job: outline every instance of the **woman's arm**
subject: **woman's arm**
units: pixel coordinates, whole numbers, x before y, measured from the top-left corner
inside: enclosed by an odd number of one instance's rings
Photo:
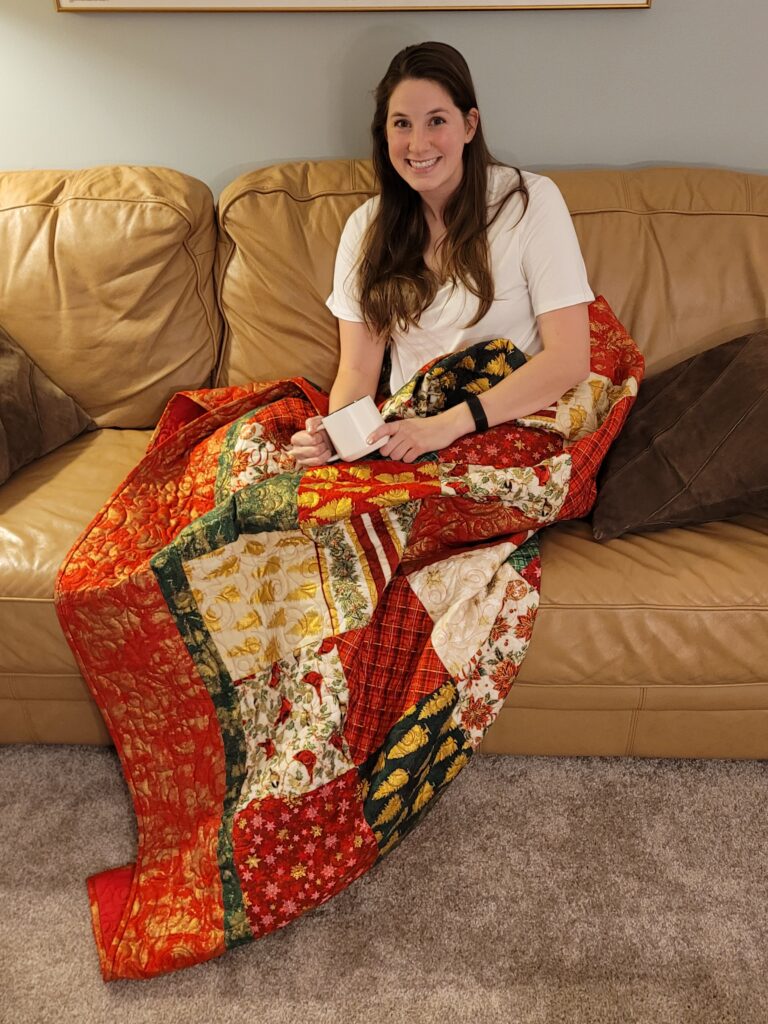
[[[490,426],[529,415],[552,404],[571,388],[585,379],[590,373],[590,346],[588,305],[584,303],[540,314],[537,321],[543,348],[523,366],[481,396],[481,402]]]
[[[541,314],[537,320],[543,348],[524,365],[479,397],[490,427],[525,416],[550,405],[589,375],[590,346],[588,304],[582,303]],[[475,423],[468,406],[465,402],[432,417],[393,421],[377,429],[371,436],[372,440],[388,434],[391,439],[380,450],[382,454],[397,460],[409,462],[426,452],[444,448],[462,436],[475,431]]]
[[[329,413],[334,411],[368,394],[375,398],[383,362],[385,347],[383,341],[375,338],[363,323],[339,320],[340,358],[338,370],[329,394]],[[305,428],[291,437],[291,451],[299,466],[324,465],[333,453],[333,447],[326,432],[322,429],[320,417],[311,417],[306,421]]]
[[[385,350],[384,342],[374,337],[366,325],[361,323],[339,320],[340,350],[340,360],[336,377],[330,391],[328,411],[332,412],[366,395],[375,398],[379,382]]]

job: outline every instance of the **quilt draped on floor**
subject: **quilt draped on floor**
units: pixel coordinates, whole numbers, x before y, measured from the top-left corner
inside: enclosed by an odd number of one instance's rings
[[[592,369],[590,377],[549,410],[460,439],[449,448],[410,465],[376,457],[361,462],[298,470],[287,449],[289,439],[309,415],[327,411],[327,398],[303,379],[178,394],[169,402],[144,458],[73,546],[58,576],[56,600],[61,624],[115,742],[138,820],[137,862],[89,878],[93,925],[104,979],[148,977],[194,964],[281,927],[339,892],[399,843],[471,758],[508,694],[532,636],[540,573],[536,531],[550,523],[587,514],[595,497],[595,471],[629,411],[642,375],[642,357],[602,298],[590,306]],[[525,361],[512,344],[500,339],[438,360],[386,402],[384,417],[425,416],[487,389]]]

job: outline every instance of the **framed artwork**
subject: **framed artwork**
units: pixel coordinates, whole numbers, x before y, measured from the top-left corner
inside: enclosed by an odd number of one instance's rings
[[[452,10],[520,10],[627,9],[650,8],[652,0],[540,0],[533,2],[526,0],[417,0],[259,0],[222,0],[218,3],[213,0],[55,0],[57,12],[105,11],[124,12],[138,11],[215,12],[280,11],[321,11]]]

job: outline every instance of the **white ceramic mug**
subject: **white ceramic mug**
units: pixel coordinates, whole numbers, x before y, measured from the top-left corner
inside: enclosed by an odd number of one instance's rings
[[[337,453],[329,461],[335,461],[340,458],[345,461],[354,461],[379,449],[387,442],[388,438],[383,437],[371,444],[367,444],[367,439],[376,428],[382,425],[384,421],[371,396],[367,395],[322,418],[322,423],[330,438]]]

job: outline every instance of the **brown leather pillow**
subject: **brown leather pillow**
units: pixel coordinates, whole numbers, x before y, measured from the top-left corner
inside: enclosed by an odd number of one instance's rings
[[[4,482],[15,470],[65,443],[75,437],[92,424],[92,420],[75,401],[50,380],[0,326],[0,483]]]
[[[768,329],[726,343],[699,354],[643,382],[638,397],[619,438],[607,456],[598,479],[598,494],[592,518],[593,536],[604,541],[629,532],[641,532],[729,518],[745,512],[768,512]]]

